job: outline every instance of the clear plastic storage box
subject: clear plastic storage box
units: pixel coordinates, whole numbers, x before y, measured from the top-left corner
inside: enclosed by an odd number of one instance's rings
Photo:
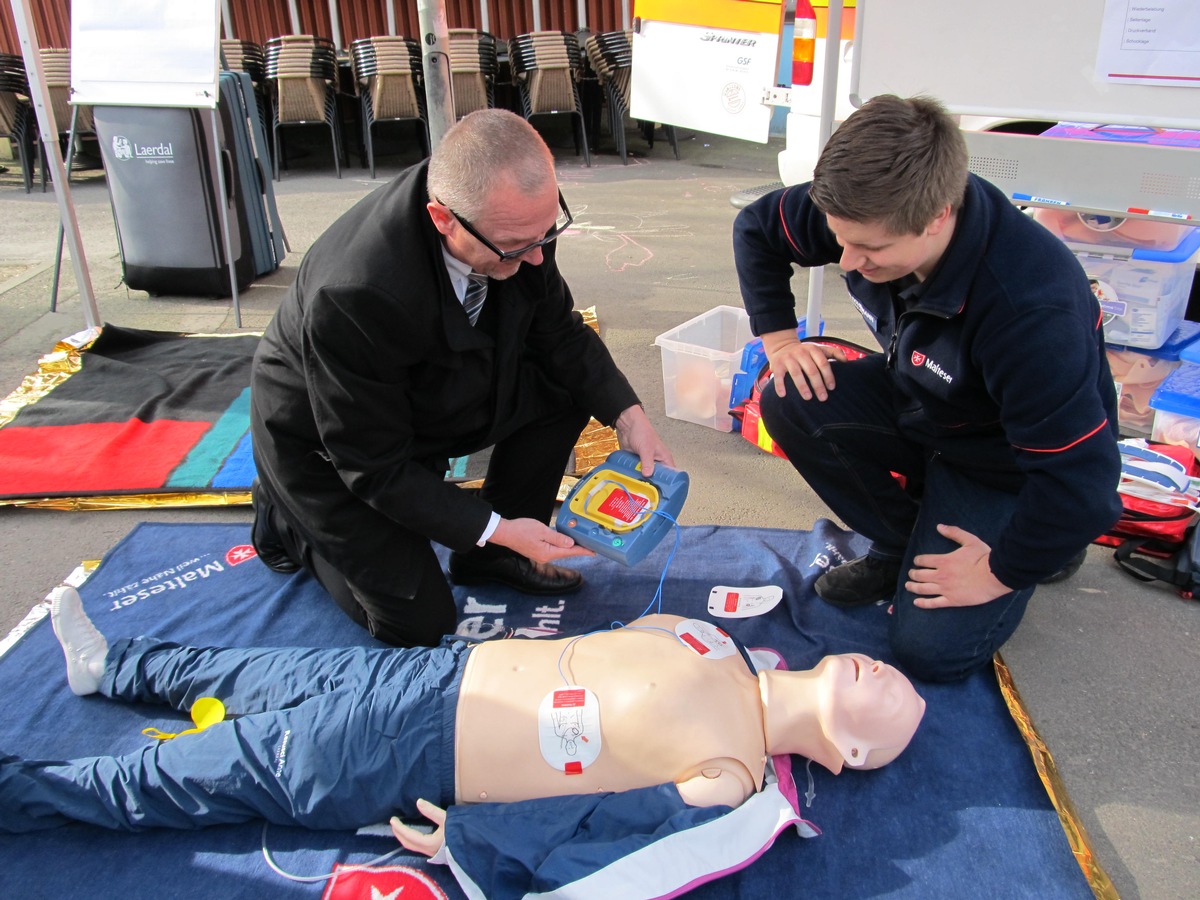
[[[1200,361],[1200,323],[1184,321],[1160,348],[1151,350],[1134,348],[1106,342],[1107,357],[1112,374],[1118,387],[1119,399],[1118,415],[1120,431],[1125,436],[1147,437],[1151,435],[1155,410],[1150,405],[1151,397],[1160,384],[1192,354],[1192,361]]]
[[[1106,340],[1111,343],[1153,350],[1163,345],[1183,320],[1200,250],[1200,226],[1059,210],[1037,210],[1034,218],[1063,240],[1076,255],[1093,285],[1104,314]]]
[[[1155,410],[1151,440],[1155,442],[1187,446],[1200,461],[1200,364],[1185,362],[1163,381],[1151,398],[1150,404]]]
[[[718,306],[656,337],[655,344],[661,348],[665,407],[665,413],[669,417],[702,425],[724,432],[732,431],[733,421],[729,413],[731,391],[734,377],[739,373],[743,349],[753,336],[745,309],[729,306]]]

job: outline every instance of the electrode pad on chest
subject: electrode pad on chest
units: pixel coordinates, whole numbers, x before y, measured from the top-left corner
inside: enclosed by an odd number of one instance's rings
[[[721,659],[735,654],[739,651],[730,636],[715,625],[696,619],[685,619],[676,624],[675,633],[685,645],[701,656],[707,659]]]
[[[539,745],[542,756],[549,765],[567,775],[578,774],[598,758],[601,748],[601,737],[598,701],[593,692],[583,687],[572,685],[554,689],[541,702],[538,713]]]

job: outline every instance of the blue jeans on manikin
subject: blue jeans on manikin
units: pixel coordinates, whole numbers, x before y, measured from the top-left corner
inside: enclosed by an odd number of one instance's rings
[[[1034,588],[1016,590],[979,606],[926,610],[914,606],[916,596],[903,587],[916,555],[951,552],[959,545],[937,533],[937,524],[957,525],[993,546],[1015,509],[1019,477],[1014,471],[983,472],[948,463],[942,452],[954,450],[952,441],[920,443],[901,433],[897,424],[905,399],[894,395],[881,353],[833,366],[837,386],[825,401],[804,400],[788,377],[784,398],[777,397],[773,381],[762,393],[762,417],[769,433],[813,490],[846,525],[871,541],[869,556],[902,563],[889,625],[890,647],[897,661],[916,678],[934,681],[957,681],[989,663],[994,652],[1014,633]],[[905,487],[891,473],[905,475]]]
[[[119,639],[109,649],[99,694],[129,702],[155,702],[186,711],[203,695],[223,700],[229,718],[195,734],[186,734],[124,755],[65,760],[26,760],[0,754],[0,832],[33,831],[77,821],[123,830],[165,827],[186,829],[258,819],[318,829],[348,829],[386,821],[392,814],[415,814],[418,796],[444,807],[454,800],[454,730],[459,682],[470,648],[460,641],[433,648],[192,648],[151,638]]]

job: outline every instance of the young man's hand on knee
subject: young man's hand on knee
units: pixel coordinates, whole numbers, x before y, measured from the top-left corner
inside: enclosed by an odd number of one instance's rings
[[[990,546],[973,534],[956,526],[938,524],[938,532],[958,544],[958,548],[948,553],[938,554],[922,554],[914,557],[914,565],[905,584],[906,589],[918,596],[913,604],[924,609],[981,605],[1013,591],[992,574],[989,564]]]

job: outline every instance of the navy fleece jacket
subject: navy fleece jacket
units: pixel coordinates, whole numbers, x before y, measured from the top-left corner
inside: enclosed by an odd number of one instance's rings
[[[1080,265],[1060,241],[1014,207],[996,187],[972,174],[949,247],[911,306],[898,315],[891,284],[873,284],[854,271],[844,275],[850,297],[888,356],[888,371],[899,394],[907,400],[898,420],[902,434],[992,481],[1015,486],[1019,500],[1012,519],[991,553],[990,566],[997,579],[1013,589],[1028,587],[1053,574],[1119,517],[1116,395],[1104,348],[1100,310]],[[822,214],[809,199],[807,184],[769,193],[740,212],[734,226],[735,258],[744,301],[755,335],[797,327],[791,283],[792,265],[813,266],[838,262],[842,251]]]

